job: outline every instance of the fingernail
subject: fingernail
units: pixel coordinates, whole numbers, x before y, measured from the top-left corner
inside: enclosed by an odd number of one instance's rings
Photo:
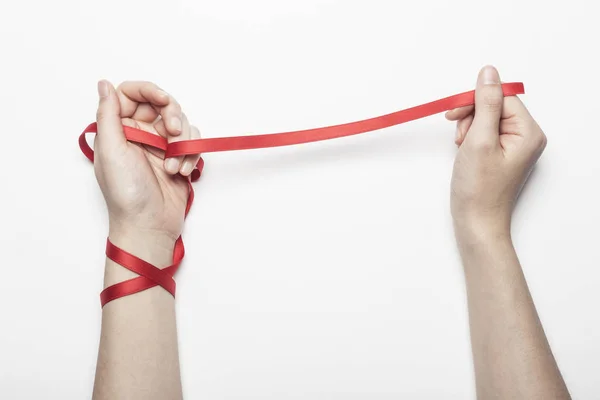
[[[179,168],[179,161],[175,158],[168,158],[166,162],[166,167],[167,171],[174,174],[178,172]]]
[[[189,161],[184,161],[183,165],[180,171],[182,175],[188,175],[192,172],[194,165]]]
[[[109,93],[109,90],[107,82],[103,81],[99,81],[97,86],[98,92],[99,97],[103,98],[108,97]]]
[[[181,131],[182,125],[180,118],[176,117],[172,117],[170,121],[173,129],[174,129],[179,132]]]
[[[168,93],[166,93],[166,92],[162,90],[158,90],[158,94],[162,97],[169,97]]]
[[[483,85],[484,84],[498,84],[499,82],[499,75],[497,71],[494,67],[490,66],[486,66],[483,71],[482,76]]]
[[[460,136],[460,132],[457,126],[455,134],[455,142],[458,141],[458,140]]]

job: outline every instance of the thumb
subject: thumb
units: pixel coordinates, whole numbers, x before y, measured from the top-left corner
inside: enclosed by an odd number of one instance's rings
[[[100,152],[102,148],[109,149],[113,149],[126,143],[126,139],[123,131],[120,113],[121,111],[120,102],[116,93],[115,89],[111,83],[102,79],[98,84],[99,105],[98,106],[96,119],[97,123],[97,142],[100,146]]]
[[[480,142],[493,143],[499,141],[499,129],[504,97],[499,75],[497,70],[491,66],[486,66],[480,71],[477,82],[475,94],[475,112],[472,126],[470,132],[472,139],[476,139]]]

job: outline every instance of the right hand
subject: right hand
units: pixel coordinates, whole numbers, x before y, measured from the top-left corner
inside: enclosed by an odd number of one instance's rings
[[[510,234],[510,224],[512,212],[518,196],[533,167],[543,152],[547,141],[546,136],[518,97],[514,96],[504,98],[499,75],[495,68],[488,66],[481,70],[477,83],[474,106],[459,108],[446,113],[446,119],[457,122],[456,143],[459,147],[454,166],[451,188],[451,210],[455,226],[459,233],[466,231],[478,234]]]

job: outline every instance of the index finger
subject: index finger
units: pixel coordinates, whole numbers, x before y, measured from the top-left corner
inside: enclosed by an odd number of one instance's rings
[[[471,106],[467,106],[456,108],[452,110],[446,112],[445,117],[450,121],[456,121],[461,120],[472,114],[474,110],[474,105],[469,105]]]
[[[504,101],[501,119],[507,119],[515,117],[524,118],[532,118],[528,110],[524,104],[518,96],[510,96],[504,98]]]
[[[164,121],[166,127],[169,134],[176,136],[181,133],[182,123],[181,107],[175,99],[155,84],[151,82],[139,81],[126,81],[119,86],[118,92],[122,108],[122,118],[133,117],[140,104],[148,104],[152,106]]]

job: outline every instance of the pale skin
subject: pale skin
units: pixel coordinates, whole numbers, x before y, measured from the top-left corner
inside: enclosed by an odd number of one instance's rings
[[[97,117],[98,131],[95,142],[95,170],[97,179],[106,201],[109,215],[109,238],[115,245],[160,268],[171,265],[175,240],[180,236],[183,227],[188,188],[184,177],[190,174],[199,157],[195,155],[164,160],[162,152],[125,141],[122,124],[136,127],[165,137],[170,142],[200,138],[199,130],[191,125],[175,100],[155,85],[147,82],[126,82],[116,90],[110,83],[102,81],[97,84],[100,98]],[[112,399],[182,399],[174,298],[159,286],[148,290],[110,302],[103,309],[101,336],[93,398],[97,400]],[[107,258],[105,268],[105,287],[138,276]]]
[[[546,145],[545,135],[517,97],[503,97],[498,74],[493,67],[485,67],[477,82],[475,106],[452,110],[446,114],[447,119],[457,122],[456,143],[459,147],[452,177],[451,208],[458,247],[463,261],[467,285],[468,305],[478,399],[571,399],[553,356],[532,300],[511,239],[510,231],[512,211],[521,189]],[[170,265],[175,241],[181,234],[188,191],[184,177],[191,173],[199,155],[163,160],[163,153],[125,141],[121,124],[132,125],[165,137],[169,142],[199,138],[199,130],[190,125],[177,102],[154,84],[147,82],[126,82],[117,89],[102,80],[99,84],[98,133],[95,144],[95,172],[107,204],[109,219],[109,238],[117,246],[161,268]],[[93,396],[94,400],[117,399],[182,399],[174,298],[160,286],[148,290],[110,302],[103,309],[101,338]],[[106,259],[105,287],[132,278],[135,274]]]
[[[457,122],[456,144],[460,147],[455,161],[451,189],[451,208],[458,247],[462,258],[466,281],[471,338],[476,380],[477,399],[571,399],[556,363],[539,319],[512,242],[510,229],[512,212],[520,191],[546,145],[546,137],[518,97],[503,97],[498,73],[493,67],[486,67],[480,72],[477,84],[475,106],[450,111],[446,115],[447,119]]]

